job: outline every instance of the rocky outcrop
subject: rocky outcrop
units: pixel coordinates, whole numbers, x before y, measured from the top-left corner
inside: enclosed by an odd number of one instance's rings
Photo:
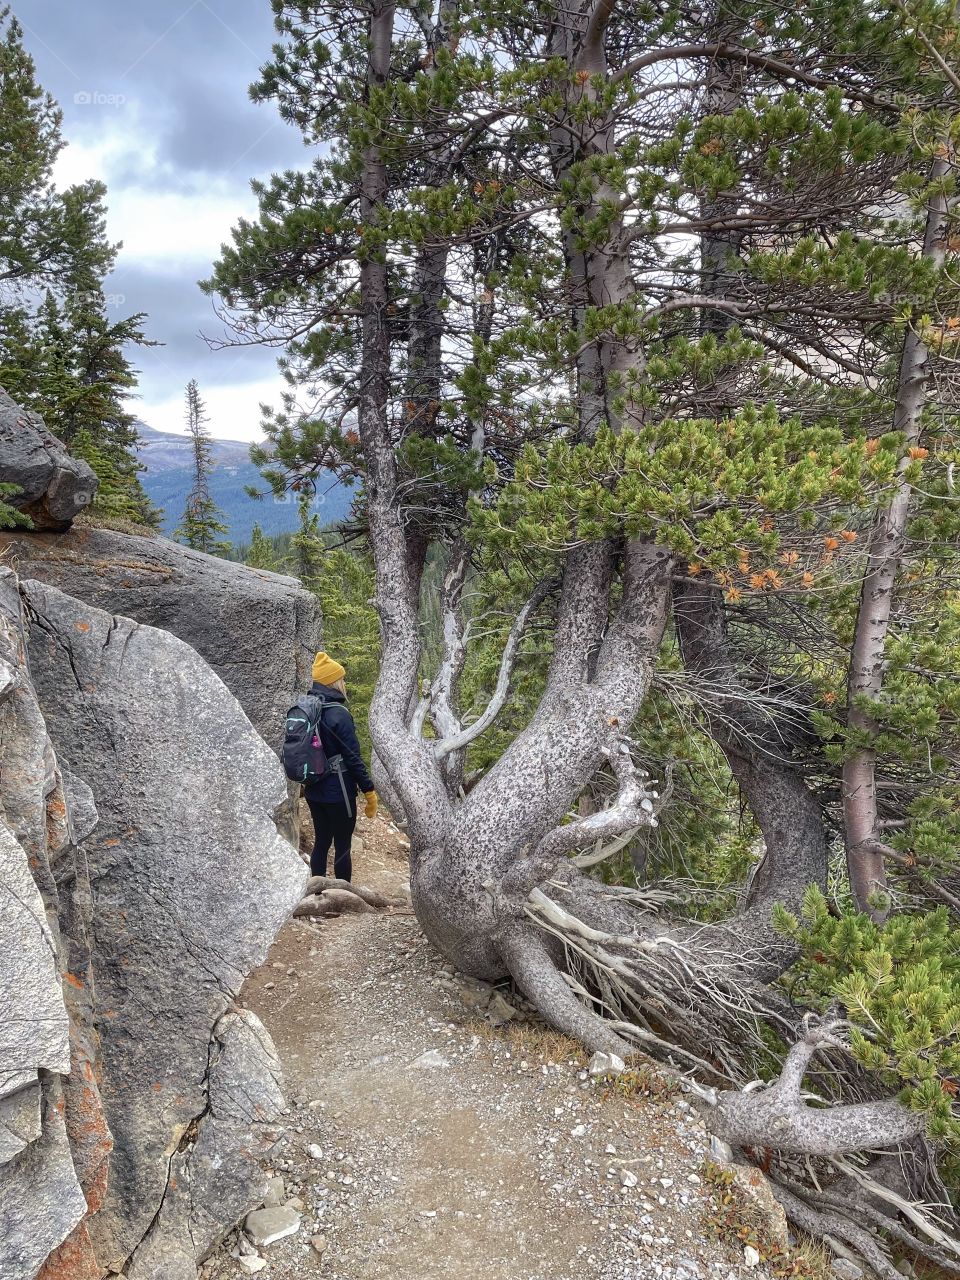
[[[309,686],[311,665],[322,638],[320,603],[293,578],[255,570],[194,551],[164,538],[124,534],[103,529],[76,529],[61,537],[11,533],[0,535],[0,550],[16,566],[21,577],[38,579],[97,607],[173,633],[200,654],[236,696],[249,719],[272,746],[279,748],[285,715],[298,691]]]
[[[20,492],[5,500],[29,516],[37,529],[62,530],[68,528],[73,518],[92,503],[98,487],[97,477],[88,464],[69,455],[61,441],[50,433],[39,415],[24,410],[0,387],[0,483],[16,485]]]
[[[261,1025],[234,1003],[244,976],[263,959],[281,922],[301,896],[306,873],[295,851],[277,832],[273,815],[287,792],[278,762],[224,684],[193,649],[167,632],[106,613],[40,582],[20,582],[5,568],[0,577],[0,1007],[0,1276],[12,1280],[93,1280],[122,1268],[135,1280],[194,1280],[197,1261],[263,1193],[256,1160],[280,1138],[282,1102],[275,1053]]]

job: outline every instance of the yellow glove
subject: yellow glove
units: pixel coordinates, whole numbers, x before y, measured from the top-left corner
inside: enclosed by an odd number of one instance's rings
[[[376,818],[378,811],[378,797],[376,791],[365,792],[366,804],[364,814],[366,818],[371,819]]]

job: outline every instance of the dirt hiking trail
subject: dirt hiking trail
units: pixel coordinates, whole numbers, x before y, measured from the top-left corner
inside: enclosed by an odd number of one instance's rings
[[[703,1229],[709,1196],[701,1177],[709,1139],[688,1103],[652,1081],[651,1093],[625,1096],[621,1085],[586,1079],[586,1058],[571,1042],[529,1022],[493,1029],[470,1003],[472,994],[425,941],[411,912],[289,922],[278,938],[265,965],[250,977],[240,999],[265,1022],[280,1055],[291,1109],[289,1139],[266,1172],[275,1177],[273,1202],[290,1206],[301,1215],[300,1230],[256,1251],[234,1233],[202,1270],[206,1280],[260,1273],[264,1280],[591,1280],[730,1280],[766,1276]],[[354,881],[392,895],[403,893],[408,881],[403,840],[387,819],[360,823],[354,861]]]

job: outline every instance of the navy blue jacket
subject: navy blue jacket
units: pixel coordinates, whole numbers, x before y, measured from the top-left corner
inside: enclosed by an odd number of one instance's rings
[[[374,784],[363,760],[353,718],[347,706],[345,696],[335,687],[315,683],[309,693],[322,698],[327,705],[323,711],[320,724],[320,738],[328,760],[339,755],[343,758],[343,782],[353,808],[357,790],[368,792],[374,790]],[[330,770],[318,781],[305,788],[307,801],[326,804],[345,803],[339,775]]]

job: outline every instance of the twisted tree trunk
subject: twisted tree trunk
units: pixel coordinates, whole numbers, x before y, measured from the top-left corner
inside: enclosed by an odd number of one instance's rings
[[[665,550],[641,539],[580,545],[566,554],[555,615],[553,655],[541,701],[529,725],[466,796],[454,784],[465,747],[490,723],[507,696],[511,665],[525,624],[552,595],[552,585],[542,582],[513,629],[490,706],[472,726],[460,723],[453,696],[465,639],[459,609],[466,557],[454,555],[446,590],[449,626],[443,667],[427,698],[420,698],[419,596],[424,546],[401,515],[389,405],[388,267],[372,252],[361,267],[362,341],[360,435],[368,472],[366,496],[383,638],[383,662],[369,722],[381,774],[409,826],[413,904],[428,939],[463,971],[489,981],[511,976],[553,1026],[592,1047],[628,1055],[641,1046],[718,1085],[743,1085],[766,1045],[762,1028],[774,1026],[789,1043],[801,1032],[799,1013],[770,984],[794,954],[772,927],[770,906],[825,878],[826,852],[821,816],[771,724],[758,725],[748,693],[737,680],[715,593],[680,586],[677,623],[689,666],[719,682],[725,708],[710,723],[765,832],[768,855],[743,912],[721,925],[665,920],[644,893],[606,885],[581,875],[567,855],[656,821],[657,791],[634,766],[624,734],[639,713],[667,621],[674,568]],[[773,1090],[712,1094],[717,1127],[732,1140],[827,1155],[916,1137],[920,1121],[894,1101],[813,1110],[804,1104],[799,1086],[814,1048],[802,1040]],[[585,120],[578,107],[596,94],[593,77],[605,77],[604,30],[614,7],[605,0],[576,0],[557,21],[548,46],[568,64],[570,105],[553,138],[555,175],[562,184],[612,144],[608,120]],[[643,373],[643,357],[637,337],[602,337],[578,346],[578,435],[589,440],[604,422],[616,430],[643,416],[626,391]],[[587,330],[592,312],[630,302],[629,233],[612,215],[603,244],[591,245],[565,224],[565,248],[574,331]],[[380,136],[371,129],[361,173],[363,222],[375,229],[388,187]],[[369,45],[370,92],[389,77],[394,6],[373,0]],[[439,357],[430,322],[415,330],[418,414],[428,402]],[[597,813],[575,817],[576,799],[604,762],[620,784],[614,804]],[[573,219],[590,223],[617,201],[600,179]],[[439,264],[430,265],[429,307],[436,302]],[[423,737],[428,715],[437,737]]]
[[[891,499],[875,520],[861,591],[848,678],[847,725],[859,739],[843,766],[843,802],[848,871],[856,907],[882,923],[890,909],[883,896],[886,880],[876,787],[876,753],[871,744],[879,728],[870,704],[876,702],[883,692],[886,646],[893,612],[894,592],[906,541],[907,525],[912,489],[904,474],[911,460],[911,449],[918,445],[931,370],[929,352],[919,333],[910,327],[904,340],[892,428],[903,435],[905,449]],[[952,162],[946,154],[932,164],[922,255],[936,268],[942,267],[945,258],[949,206],[943,185],[951,178]]]
[[[808,786],[800,768],[789,759],[791,737],[797,735],[799,711],[789,714],[760,688],[746,689],[732,651],[720,589],[707,582],[686,579],[676,584],[674,594],[674,618],[686,668],[699,678],[698,700],[705,711],[710,734],[720,747],[764,838],[765,855],[752,880],[748,896],[749,904],[778,901],[796,907],[809,883],[826,888],[828,850],[823,813],[818,798]]]

